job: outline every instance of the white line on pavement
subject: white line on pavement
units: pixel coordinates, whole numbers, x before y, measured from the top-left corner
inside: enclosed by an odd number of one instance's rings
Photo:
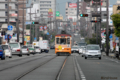
[[[82,80],[86,80],[86,79],[85,75],[84,75],[82,70],[78,63],[77,58],[76,60],[76,56],[75,55],[75,59],[77,66],[78,69]]]

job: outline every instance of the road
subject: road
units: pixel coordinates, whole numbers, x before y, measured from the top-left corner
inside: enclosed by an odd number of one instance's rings
[[[104,56],[103,55],[101,60],[100,60],[96,58],[89,58],[86,60],[83,56],[82,58],[80,54],[74,53],[70,56],[56,56],[54,49],[53,49],[48,53],[43,53],[34,55],[26,56],[24,55],[23,57],[13,56],[13,58],[8,58],[5,60],[0,60],[0,80],[120,80],[120,61],[116,59],[114,59]],[[80,41],[80,36],[73,37],[75,41]]]
[[[119,61],[116,59],[112,59],[108,57],[103,56],[101,60],[97,59],[93,59],[89,58],[86,60],[80,55],[76,53],[72,54],[73,55],[66,57],[68,56],[57,56],[54,54],[54,50],[50,50],[50,52],[49,53],[45,53],[28,56],[24,56],[21,58],[17,57],[17,56],[12,59],[8,59],[4,61],[1,60],[0,63],[1,63],[0,70],[0,80],[103,80],[120,80],[120,61]],[[104,79],[106,78],[115,78],[113,79]]]

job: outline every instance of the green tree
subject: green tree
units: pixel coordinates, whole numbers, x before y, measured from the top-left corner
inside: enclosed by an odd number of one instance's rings
[[[111,17],[113,21],[113,23],[115,27],[115,35],[119,37],[120,37],[120,13],[116,14],[113,14]]]

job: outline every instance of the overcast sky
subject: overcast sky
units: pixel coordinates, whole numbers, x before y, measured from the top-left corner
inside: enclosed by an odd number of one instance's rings
[[[65,19],[65,8],[66,2],[72,2],[73,3],[77,1],[78,0],[55,0],[57,1],[56,4],[57,2],[56,10],[59,11],[60,11],[60,12],[63,16]],[[110,1],[110,5],[111,5],[115,4],[117,0],[108,0]]]

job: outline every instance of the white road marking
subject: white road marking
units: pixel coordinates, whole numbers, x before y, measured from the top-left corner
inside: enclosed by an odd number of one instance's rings
[[[78,63],[77,58],[76,60],[76,56],[75,55],[75,59],[77,66],[79,72],[82,80],[86,80],[86,79],[85,75],[84,75],[82,70]]]
[[[119,61],[113,59],[105,58],[106,59],[114,62],[119,63]]]

